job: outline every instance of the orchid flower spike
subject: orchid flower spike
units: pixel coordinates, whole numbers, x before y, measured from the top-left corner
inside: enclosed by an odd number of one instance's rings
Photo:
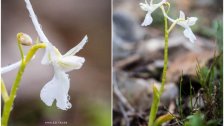
[[[168,14],[165,14],[165,15],[168,19],[169,20],[174,23],[177,22],[178,25],[182,26],[185,30],[183,32],[185,37],[187,37],[193,44],[196,40],[196,38],[190,27],[191,26],[193,26],[196,22],[198,19],[197,17],[187,17],[187,20],[183,11],[180,11],[180,14],[178,19],[176,20],[173,19],[166,15]]]
[[[52,45],[47,38],[42,30],[40,25],[34,12],[31,4],[29,0],[25,0],[27,8],[35,28],[42,42],[46,43],[46,47],[44,56],[41,63],[44,64],[49,64],[53,65],[54,70],[54,74],[53,79],[46,84],[42,89],[40,93],[41,100],[48,106],[52,106],[52,105],[55,99],[56,101],[56,106],[61,109],[64,110],[71,108],[71,104],[69,101],[69,97],[68,93],[70,85],[70,80],[68,74],[65,73],[75,69],[80,69],[85,61],[84,57],[74,56],[74,55],[81,50],[86,43],[88,39],[86,35],[83,39],[78,45],[68,51],[66,54],[62,55],[61,54],[56,47]]]
[[[153,4],[153,2],[152,1],[154,0],[151,0],[149,5],[148,1],[147,3],[147,0],[145,0],[145,3],[141,3],[139,4],[142,10],[146,11],[147,13],[143,22],[141,25],[142,26],[146,26],[150,25],[153,21],[153,19],[151,15],[154,11],[165,3],[166,3],[166,0],[162,0],[161,2],[157,4]]]

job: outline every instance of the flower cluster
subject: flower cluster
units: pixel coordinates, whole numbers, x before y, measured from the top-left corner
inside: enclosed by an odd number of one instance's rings
[[[191,29],[190,26],[193,26],[196,22],[199,19],[196,17],[187,17],[186,19],[184,12],[182,11],[180,11],[180,15],[178,19],[173,19],[169,17],[166,13],[167,12],[163,12],[163,15],[170,21],[175,24],[177,24],[183,27],[184,29],[184,31],[183,32],[185,37],[186,37],[193,43],[195,42],[196,38]],[[150,1],[150,3],[147,2],[147,0],[145,0],[145,3],[141,3],[139,4],[142,10],[146,11],[147,12],[144,20],[142,24],[140,25],[145,26],[146,26],[150,25],[153,21],[153,19],[151,15],[157,8],[162,7],[163,7],[164,4],[167,3],[167,0],[163,0],[157,4],[153,4],[153,0]]]

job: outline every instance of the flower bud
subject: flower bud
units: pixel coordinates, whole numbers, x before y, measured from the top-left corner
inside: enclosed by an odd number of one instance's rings
[[[22,44],[23,45],[28,46],[32,45],[32,38],[27,34],[21,32],[17,34],[17,38],[18,42]]]

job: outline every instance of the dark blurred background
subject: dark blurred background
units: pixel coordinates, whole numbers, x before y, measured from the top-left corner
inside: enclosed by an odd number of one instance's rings
[[[43,30],[48,38],[61,52],[63,54],[70,49],[78,44],[87,33],[89,41],[84,48],[76,55],[85,57],[86,61],[81,70],[75,70],[69,73],[71,79],[71,83],[69,93],[71,97],[72,108],[66,111],[63,111],[56,108],[55,103],[52,108],[47,106],[40,100],[40,91],[45,84],[53,78],[53,71],[51,66],[41,65],[40,62],[44,52],[43,50],[39,50],[34,61],[33,60],[26,68],[12,111],[9,124],[15,126],[26,126],[45,125],[46,122],[51,121],[51,122],[56,121],[67,122],[67,125],[72,126],[103,126],[110,125],[111,117],[111,0],[52,0],[31,0],[32,5],[41,25]],[[2,58],[2,67],[20,60],[20,56],[16,41],[16,34],[19,32],[23,32],[29,34],[35,41],[38,36],[34,28],[23,0],[2,0],[2,50],[1,54]],[[17,70],[7,73],[2,76],[9,92],[16,75]],[[29,47],[24,47],[26,53]]]

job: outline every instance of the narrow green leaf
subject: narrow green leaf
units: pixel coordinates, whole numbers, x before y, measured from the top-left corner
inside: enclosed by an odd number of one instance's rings
[[[172,115],[170,113],[160,116],[157,120],[156,118],[155,125],[153,126],[159,126],[166,122],[171,120],[174,119],[173,115]]]

